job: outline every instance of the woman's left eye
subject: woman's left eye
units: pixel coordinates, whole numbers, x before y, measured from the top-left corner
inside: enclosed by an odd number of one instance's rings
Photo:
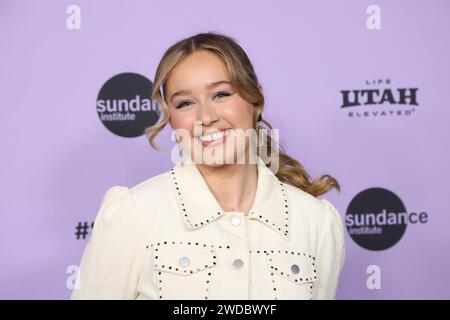
[[[232,95],[228,92],[224,91],[222,91],[218,92],[215,96],[215,97],[222,96],[228,96]]]

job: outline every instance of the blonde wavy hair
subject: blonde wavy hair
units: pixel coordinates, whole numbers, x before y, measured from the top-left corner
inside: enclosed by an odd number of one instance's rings
[[[165,100],[166,94],[166,82],[172,69],[190,54],[197,50],[208,50],[222,59],[226,65],[234,88],[243,99],[255,106],[253,129],[258,130],[265,128],[271,130],[272,126],[264,119],[257,124],[258,118],[264,108],[264,97],[258,88],[259,83],[252,64],[247,55],[238,43],[233,38],[213,31],[205,33],[200,33],[184,39],[172,45],[164,54],[157,68],[153,84],[152,99],[157,101],[163,112],[159,122],[152,126],[144,129],[150,144],[155,150],[160,151],[154,141],[157,135],[162,131],[169,121],[169,110]],[[328,175],[323,175],[313,181],[300,162],[286,154],[282,146],[278,144],[279,162],[278,170],[275,174],[279,180],[294,186],[316,197],[328,192],[332,188],[336,188],[340,193],[340,186],[336,179]],[[276,142],[267,134],[265,142],[266,153],[270,156]],[[259,140],[261,134],[257,134]],[[270,166],[270,162],[265,165]],[[263,133],[268,130],[262,130]]]

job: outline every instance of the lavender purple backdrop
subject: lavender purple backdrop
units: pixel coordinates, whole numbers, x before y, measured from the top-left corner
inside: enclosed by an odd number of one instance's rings
[[[166,152],[159,153],[150,148],[145,136],[126,138],[111,134],[98,118],[95,101],[102,85],[114,75],[125,72],[138,73],[152,80],[161,55],[175,41],[198,32],[219,31],[234,37],[247,52],[253,62],[266,96],[265,119],[280,130],[281,140],[289,154],[299,160],[314,177],[327,172],[337,178],[343,188],[340,194],[333,190],[323,196],[335,204],[344,219],[349,204],[356,194],[368,188],[381,187],[396,192],[409,211],[428,213],[428,222],[410,225],[399,242],[388,250],[372,251],[360,247],[346,231],[347,256],[337,295],[337,299],[413,299],[450,298],[450,207],[449,203],[450,125],[450,1],[235,1],[215,2],[203,0],[183,1],[14,1],[0,0],[0,43],[1,163],[0,299],[68,299],[73,286],[74,274],[89,236],[77,238],[74,231],[77,224],[94,221],[103,193],[112,185],[133,185],[172,167],[169,154],[172,144],[169,127],[156,140]],[[342,108],[342,91],[369,88],[417,88],[417,107],[386,104]],[[362,116],[363,111],[415,109],[411,115]],[[67,28],[71,4],[80,9],[80,29]],[[377,6],[380,29],[370,29],[371,13],[366,10],[372,5]],[[377,270],[377,286],[373,286],[372,270]],[[387,79],[391,82],[374,85],[370,82]]]

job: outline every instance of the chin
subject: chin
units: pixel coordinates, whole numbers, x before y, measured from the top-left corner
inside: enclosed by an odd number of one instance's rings
[[[203,152],[203,154],[199,153],[195,153],[195,158],[193,157],[191,152],[191,158],[193,158],[195,163],[198,164],[214,167],[221,167],[229,165],[236,164],[236,152],[230,152],[225,154],[225,157],[222,152],[222,154],[215,155],[209,151],[207,152]]]

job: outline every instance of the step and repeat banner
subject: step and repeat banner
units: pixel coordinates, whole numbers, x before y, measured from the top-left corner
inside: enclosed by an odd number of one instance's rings
[[[0,299],[69,299],[82,254],[89,239],[102,196],[113,185],[131,186],[172,168],[171,153],[175,146],[168,126],[155,141],[163,149],[160,153],[150,147],[143,129],[159,121],[159,107],[150,97],[156,67],[162,55],[171,44],[199,32],[217,31],[232,37],[247,51],[263,88],[266,100],[264,118],[280,131],[280,140],[288,154],[299,160],[313,177],[328,173],[340,181],[341,193],[334,189],[320,197],[328,199],[337,207],[345,224],[346,259],[336,299],[450,299],[450,293],[450,103],[450,1],[292,1],[152,1],[64,1],[0,1],[0,40],[1,166]]]

